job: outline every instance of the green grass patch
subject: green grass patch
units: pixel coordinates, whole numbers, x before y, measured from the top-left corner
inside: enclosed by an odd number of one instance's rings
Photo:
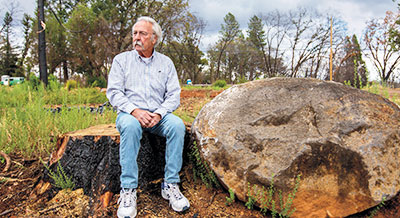
[[[187,85],[183,85],[181,86],[183,90],[214,90],[218,91],[227,89],[227,88],[231,87],[231,85],[227,85],[223,87],[208,85],[210,86],[201,86]]]
[[[54,88],[49,87],[46,89],[41,85],[34,87],[27,83],[11,87],[0,86],[0,150],[6,153],[16,152],[28,157],[41,157],[46,156],[54,150],[57,136],[64,133],[93,126],[99,124],[114,123],[116,118],[116,113],[111,110],[105,110],[102,114],[92,113],[88,110],[83,110],[76,107],[65,108],[59,113],[53,113],[48,110],[49,105],[79,105],[96,103],[101,104],[107,101],[104,94],[99,92],[97,89],[83,88],[76,89],[69,91],[62,87]]]
[[[368,84],[367,86],[363,87],[363,90],[365,90],[371,93],[376,94],[388,99],[393,102],[399,105],[400,105],[400,97],[397,93],[393,93],[394,88],[393,90],[389,87],[385,85],[383,85],[376,83],[372,83],[374,84]],[[392,93],[390,93],[391,91]]]

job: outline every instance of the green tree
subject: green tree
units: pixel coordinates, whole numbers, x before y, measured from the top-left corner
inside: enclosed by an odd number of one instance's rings
[[[273,77],[276,73],[271,71],[271,67],[269,66],[270,62],[267,59],[267,55],[265,51],[266,41],[266,37],[265,32],[263,29],[264,25],[263,27],[262,21],[260,18],[255,15],[250,19],[250,21],[248,25],[248,39],[257,50],[259,51],[263,58],[265,67],[266,75],[268,77]]]
[[[110,54],[104,51],[107,49],[107,44],[98,44],[101,40],[99,35],[103,30],[97,22],[98,20],[95,13],[85,4],[78,4],[76,8],[72,13],[71,16],[66,25],[67,29],[73,30],[68,33],[67,38],[70,45],[69,48],[71,53],[70,60],[71,62],[70,67],[73,72],[84,75],[87,79],[91,79],[93,77],[98,77],[102,75],[102,71],[106,60],[105,56]]]
[[[187,61],[176,68],[181,68],[181,80],[191,77],[193,81],[200,75],[205,62],[199,47],[202,30],[197,27],[205,24],[198,25],[194,16],[189,13],[188,0],[102,0],[48,0],[46,6],[46,23],[47,47],[46,52],[50,73],[60,72],[60,78],[67,79],[75,74],[82,75],[88,86],[97,81],[97,84],[103,84],[107,77],[114,56],[124,51],[132,49],[132,40],[131,33],[132,27],[137,18],[141,16],[150,16],[159,22],[163,30],[162,42],[156,49],[161,52],[166,53],[174,60],[180,61],[180,53],[173,50],[173,46],[186,55],[183,59]],[[32,53],[26,59],[33,58],[32,63],[38,63],[38,52],[33,52],[38,46],[37,39],[31,43]],[[34,27],[31,32],[31,36],[37,38],[38,24],[37,18],[33,19]]]
[[[55,75],[57,68],[63,68],[63,74],[60,73],[59,78],[65,82],[69,79],[68,72],[67,64],[69,57],[70,59],[70,54],[69,50],[67,46],[68,42],[67,43],[66,31],[64,28],[57,20],[54,16],[47,16],[46,27],[47,31],[47,35],[46,39],[47,43],[46,50],[47,48],[47,61],[49,68],[48,75]]]
[[[29,66],[25,67],[25,61],[29,51],[30,46],[32,42],[32,38],[30,32],[32,28],[32,19],[28,14],[24,14],[23,20],[22,20],[24,39],[24,45],[22,49],[21,55],[18,61],[18,69],[19,69],[21,74],[22,74],[28,78],[31,70],[31,66],[27,65]]]
[[[85,4],[89,1],[85,0],[48,0],[46,6],[47,20],[46,25],[48,30],[47,33],[47,59],[49,67],[49,74],[54,74],[57,68],[61,69],[60,70],[59,80],[66,82],[69,78],[69,65],[71,54],[67,37],[68,33],[75,31],[67,28],[66,25],[71,16],[73,12],[76,8],[78,4]]]
[[[1,47],[0,71],[2,75],[21,76],[22,76],[20,71],[18,70],[18,66],[17,64],[18,58],[16,54],[15,49],[11,44],[11,39],[13,24],[13,18],[11,13],[10,12],[6,12],[4,17],[3,20],[3,28],[2,26],[3,31],[2,34],[3,44]]]
[[[204,21],[196,17],[191,14],[188,14],[187,21],[180,24],[179,30],[178,34],[175,35],[174,40],[170,42],[164,46],[162,51],[170,57],[173,61],[177,70],[179,78],[183,84],[187,79],[191,79],[193,83],[200,83],[204,66],[207,62],[203,57],[203,52],[199,48],[200,42],[205,25]]]
[[[353,87],[357,87],[359,88],[366,85],[368,81],[367,69],[364,60],[362,59],[362,55],[360,45],[355,34],[351,37],[346,37],[344,47],[344,53],[338,66],[336,67],[334,75],[334,80],[342,83],[349,82]]]
[[[219,46],[218,47],[219,53],[217,61],[216,77],[214,78],[219,79],[220,77],[220,68],[221,60],[222,56],[226,49],[229,44],[238,36],[240,32],[240,28],[239,24],[236,20],[235,16],[231,13],[229,12],[224,18],[224,24],[221,24],[221,29],[220,31],[221,37],[219,41]],[[211,84],[214,80],[214,79],[211,74]]]
[[[395,26],[391,27],[389,31],[389,39],[394,50],[399,51],[400,51],[400,18],[399,16],[395,22]],[[398,7],[399,11],[398,13],[400,13],[400,0],[398,3]],[[392,1],[395,2],[395,0]]]

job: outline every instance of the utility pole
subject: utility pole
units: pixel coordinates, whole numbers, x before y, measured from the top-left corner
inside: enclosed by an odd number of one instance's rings
[[[38,0],[38,31],[39,37],[38,48],[39,62],[40,80],[47,86],[48,82],[47,73],[46,50],[45,33],[44,9],[44,0]]]
[[[333,24],[332,20],[333,20],[331,16],[330,29],[330,62],[329,60],[330,64],[330,81],[332,81],[332,54],[333,56],[332,51],[332,22]]]

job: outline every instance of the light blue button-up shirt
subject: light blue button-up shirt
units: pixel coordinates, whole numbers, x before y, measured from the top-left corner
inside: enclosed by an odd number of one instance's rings
[[[136,50],[120,53],[114,58],[109,75],[106,95],[112,106],[117,108],[118,113],[123,112],[129,113],[138,108],[160,114],[162,118],[168,113],[172,112],[178,108],[180,104],[180,94],[181,90],[176,70],[172,61],[170,58],[154,50],[153,55],[149,58],[144,58],[140,56]]]

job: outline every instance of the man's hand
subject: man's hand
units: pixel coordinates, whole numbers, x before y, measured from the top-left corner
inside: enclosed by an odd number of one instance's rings
[[[149,114],[152,118],[150,123],[148,127],[149,128],[153,127],[154,126],[159,123],[159,122],[161,119],[161,115],[156,113],[150,113],[149,111]]]
[[[149,127],[147,126],[151,123],[152,117],[150,116],[148,111],[137,108],[133,111],[131,113],[139,122],[142,127],[147,128]]]
[[[142,127],[145,128],[150,128],[154,126],[161,120],[161,116],[158,114],[152,113],[148,111],[137,108],[133,111],[131,113],[139,122]]]

